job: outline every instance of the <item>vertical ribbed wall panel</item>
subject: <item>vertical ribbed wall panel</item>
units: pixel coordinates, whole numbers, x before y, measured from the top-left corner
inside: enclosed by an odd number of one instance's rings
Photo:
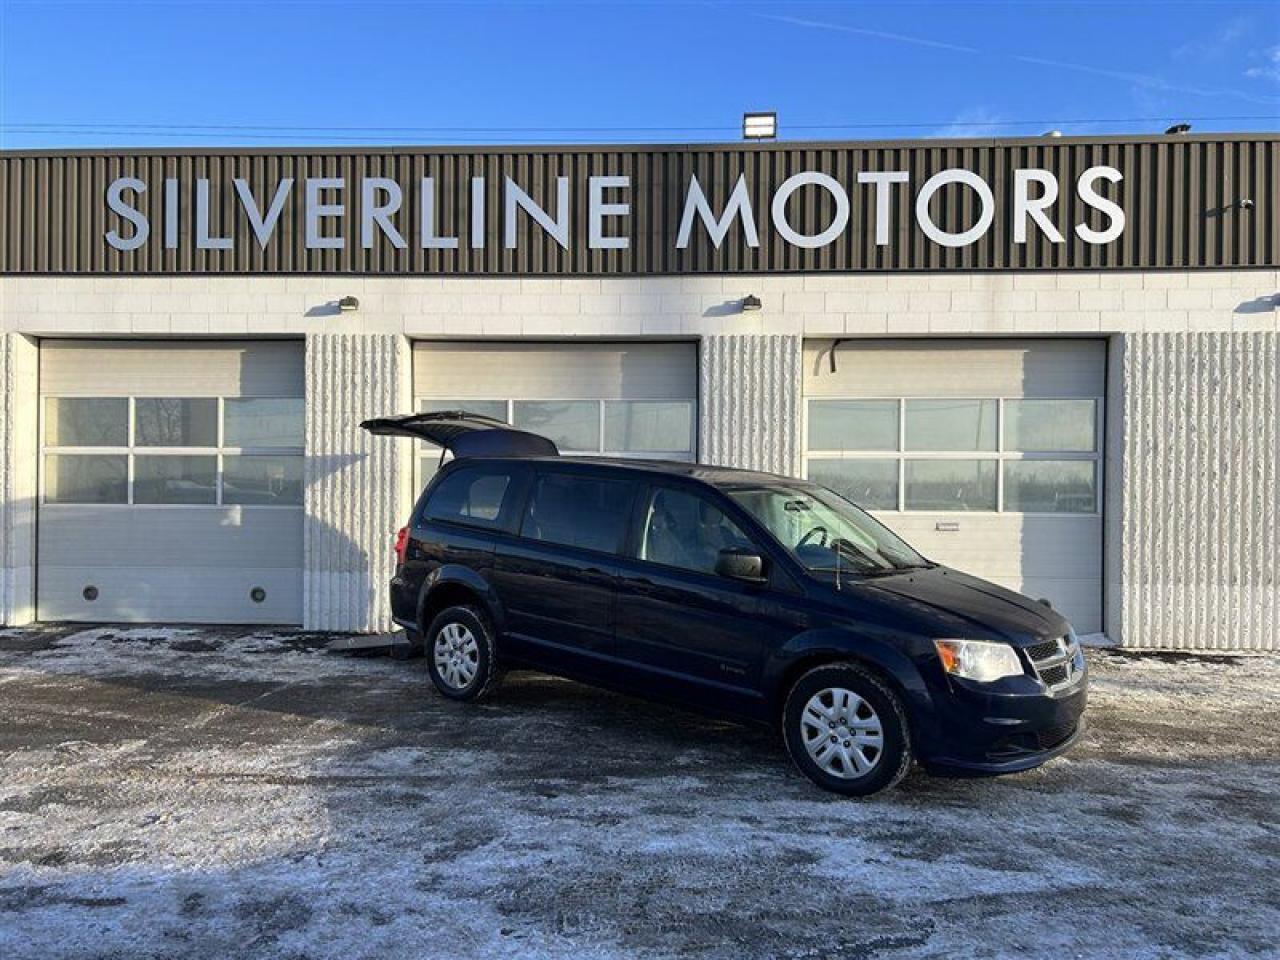
[[[1123,500],[1121,580],[1124,646],[1205,650],[1280,650],[1280,334],[1262,333],[1158,333],[1127,336],[1123,351],[1124,377]]]
[[[18,625],[30,622],[35,616],[34,597],[35,571],[36,422],[38,351],[34,341],[15,333],[0,334],[0,625]]]
[[[14,499],[14,459],[11,449],[13,414],[13,341],[16,335],[0,333],[0,625],[9,624],[14,604],[14,578],[11,568],[10,554],[13,548],[12,517],[11,505]]]
[[[367,632],[392,629],[386,587],[394,571],[393,533],[405,521],[403,479],[410,466],[410,441],[372,437],[358,427],[362,419],[401,411],[408,394],[410,356],[406,340],[398,335],[314,334],[306,339],[306,514],[304,532],[304,623],[307,628]]]
[[[801,337],[779,335],[723,335],[703,338],[700,357],[700,460],[707,463],[786,474],[796,474],[799,464],[799,445],[801,365]]]

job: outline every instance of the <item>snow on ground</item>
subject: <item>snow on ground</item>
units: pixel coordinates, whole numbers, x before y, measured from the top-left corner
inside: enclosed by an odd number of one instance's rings
[[[534,674],[515,674],[482,706],[451,704],[430,692],[423,662],[326,655],[324,635],[232,629],[34,628],[0,633],[0,957],[449,957],[1118,957],[1272,957],[1280,937],[1280,658],[1161,658],[1092,650],[1091,730],[1075,752],[1036,771],[997,780],[942,780],[914,774],[894,793],[860,803],[820,793],[790,768],[774,736]]]

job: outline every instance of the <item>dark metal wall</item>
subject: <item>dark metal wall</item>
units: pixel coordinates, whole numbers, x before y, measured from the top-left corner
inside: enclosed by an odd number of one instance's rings
[[[567,148],[220,151],[144,151],[0,154],[0,271],[7,273],[653,274],[710,272],[1133,269],[1274,266],[1280,262],[1280,135],[1256,135],[985,141]],[[914,222],[914,195],[932,173],[956,167],[974,171],[990,184],[997,200],[995,222],[985,237],[966,248],[946,248],[929,241]],[[769,222],[773,190],[788,176],[804,170],[821,170],[843,183],[851,198],[850,227],[825,248],[806,250],[784,243]],[[740,172],[747,175],[761,244],[749,249],[737,224],[717,252],[698,223],[688,250],[678,250],[674,242],[691,174],[696,174],[714,208],[720,210]],[[523,217],[517,249],[502,246],[502,186],[507,174],[549,211],[555,208],[555,176],[570,177],[572,216],[568,251]],[[1028,244],[1013,243],[1011,193],[1014,169],[1039,166],[1057,173],[1061,193],[1052,218],[1067,242],[1052,245],[1032,226]],[[304,244],[303,181],[309,177],[345,177],[344,250],[306,250]],[[630,175],[630,217],[605,223],[631,238],[630,250],[588,250],[587,177],[608,174]],[[405,191],[404,206],[394,219],[410,246],[398,251],[380,235],[370,251],[360,247],[359,179],[374,176],[394,177]],[[1125,178],[1120,184],[1098,183],[1100,192],[1123,205],[1128,223],[1121,238],[1105,246],[1089,246],[1074,235],[1075,223],[1104,227],[1107,220],[1076,197],[1075,184],[1082,170],[1101,163],[1118,168]],[[152,221],[149,241],[135,252],[115,251],[103,238],[107,230],[133,231],[105,205],[106,186],[123,175],[148,182],[144,196],[126,195]],[[293,191],[267,250],[258,248],[232,186],[233,177],[247,178],[264,209],[281,177],[295,178]],[[887,247],[874,245],[874,189],[855,181],[859,170],[909,170],[910,184],[894,187],[893,236]],[[418,183],[427,175],[437,180],[439,224],[461,238],[458,250],[419,249]],[[953,185],[934,198],[934,219],[943,230],[962,231],[977,219],[973,191]],[[235,237],[233,250],[198,250],[192,233],[195,179],[211,180],[211,233]],[[793,228],[817,234],[830,222],[831,202],[822,191],[807,187],[796,194],[789,209]],[[182,185],[181,241],[178,250],[163,250],[163,179],[178,178]],[[470,178],[487,177],[487,232],[484,250],[468,247]],[[1251,210],[1236,206],[1244,198],[1254,201]]]

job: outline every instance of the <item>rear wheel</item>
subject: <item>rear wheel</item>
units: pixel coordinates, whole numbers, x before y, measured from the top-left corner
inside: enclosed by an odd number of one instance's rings
[[[800,677],[789,692],[783,711],[783,737],[792,760],[803,773],[822,788],[850,796],[866,796],[894,786],[910,769],[912,757],[906,716],[898,696],[886,683],[870,671],[850,663],[817,666]]]
[[[438,692],[452,700],[469,701],[478,699],[490,691],[498,678],[495,643],[492,630],[487,621],[477,609],[467,606],[454,606],[444,610],[435,617],[427,633],[427,657],[429,674]]]

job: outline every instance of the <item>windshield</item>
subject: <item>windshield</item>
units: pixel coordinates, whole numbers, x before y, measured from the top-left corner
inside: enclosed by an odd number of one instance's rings
[[[773,534],[803,566],[812,571],[846,571],[851,573],[874,574],[932,566],[924,558],[884,526],[850,502],[823,487],[794,485],[729,489],[725,492]]]

